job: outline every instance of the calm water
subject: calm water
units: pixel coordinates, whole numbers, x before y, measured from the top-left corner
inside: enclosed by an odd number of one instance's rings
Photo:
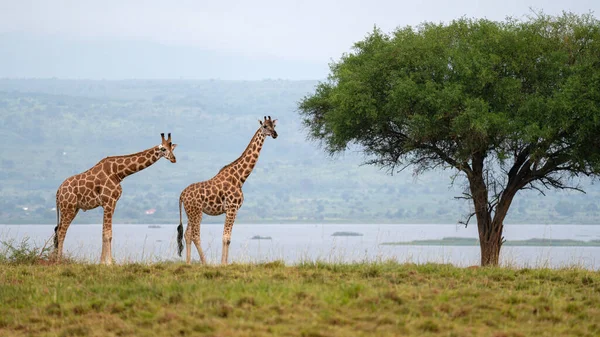
[[[401,262],[423,263],[428,262],[451,263],[460,267],[479,264],[479,247],[449,246],[398,246],[380,245],[381,243],[427,239],[440,239],[444,237],[477,237],[476,226],[436,225],[316,225],[265,225],[255,224],[251,225],[235,224],[233,231],[230,252],[230,262],[256,262],[282,260],[289,264],[304,261],[321,260],[335,262],[369,261],[392,259]],[[176,225],[162,225],[158,228],[150,228],[146,225],[117,225],[113,225],[113,256],[116,262],[150,262],[160,260],[185,260],[176,255]],[[574,265],[596,270],[600,270],[600,247],[502,247],[501,264],[522,267],[561,267]],[[589,240],[600,239],[600,225],[505,225],[505,240],[523,240],[532,238]],[[65,242],[65,250],[74,256],[92,261],[99,261],[101,246],[101,225],[70,225]],[[53,234],[54,225],[0,225],[0,240],[28,238],[39,247]],[[222,225],[204,223],[201,228],[201,243],[207,258],[212,263],[220,262]],[[350,237],[331,236],[338,231],[356,232],[363,235]],[[251,240],[254,235],[273,238],[270,240]],[[192,257],[198,261],[198,254],[193,246]]]

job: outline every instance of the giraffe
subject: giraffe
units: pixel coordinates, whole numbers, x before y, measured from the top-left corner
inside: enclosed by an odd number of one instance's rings
[[[227,264],[229,247],[231,240],[232,229],[237,213],[243,202],[243,196],[242,187],[255,166],[265,139],[268,135],[275,139],[278,135],[275,129],[277,119],[272,120],[270,116],[265,116],[263,121],[259,120],[260,126],[241,156],[221,169],[214,177],[209,180],[191,184],[182,191],[179,201],[180,223],[177,229],[178,233],[178,253],[180,257],[183,249],[183,229],[181,208],[182,202],[189,221],[185,232],[186,248],[186,263],[191,264],[191,241],[196,246],[202,264],[207,264],[200,243],[200,226],[203,213],[214,216],[225,213],[226,217],[222,239],[222,253],[221,264]]]
[[[163,133],[161,133],[162,140],[160,144],[144,151],[128,155],[107,157],[98,162],[95,166],[84,172],[67,178],[60,186],[57,191],[56,198],[57,224],[54,230],[54,257],[57,262],[61,260],[64,239],[69,226],[80,209],[84,211],[96,208],[100,206],[104,208],[103,224],[101,262],[108,265],[112,263],[111,245],[112,237],[112,218],[117,202],[121,195],[122,189],[120,183],[125,177],[149,167],[163,157],[173,163],[177,161],[173,152],[177,145],[171,143],[171,133],[166,140]]]

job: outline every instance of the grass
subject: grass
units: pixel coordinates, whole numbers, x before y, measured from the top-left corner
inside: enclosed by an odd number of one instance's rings
[[[392,262],[347,264],[310,263],[288,266],[278,261],[261,264],[235,264],[227,266],[186,265],[179,263],[133,264],[106,266],[75,262],[53,265],[3,259],[0,264],[0,336],[184,336],[195,335],[218,336],[450,336],[596,336],[600,334],[600,272],[579,269],[560,269],[460,268],[442,264],[400,264]]]

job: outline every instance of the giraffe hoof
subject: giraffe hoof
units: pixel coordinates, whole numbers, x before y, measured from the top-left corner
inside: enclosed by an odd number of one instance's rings
[[[113,259],[111,258],[109,259],[107,259],[103,261],[101,261],[101,264],[107,265],[108,266],[113,264]]]

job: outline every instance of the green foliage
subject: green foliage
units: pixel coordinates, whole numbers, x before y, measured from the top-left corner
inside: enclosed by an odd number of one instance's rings
[[[600,23],[590,15],[577,16],[571,14],[555,17],[540,15],[529,20],[498,22],[486,20],[459,19],[447,24],[423,24],[416,28],[406,27],[387,35],[376,29],[364,40],[355,44],[353,52],[345,55],[332,66],[329,81],[319,84],[314,94],[307,96],[300,102],[299,107],[312,137],[322,141],[327,151],[333,153],[345,150],[351,143],[356,143],[373,158],[373,163],[393,168],[397,165],[414,164],[423,170],[446,164],[458,168],[470,159],[473,153],[484,153],[503,162],[528,143],[532,145],[532,159],[542,162],[552,160],[557,148],[565,148],[559,155],[566,158],[560,162],[574,172],[597,173],[600,161],[600,145],[595,134],[600,122]]]

